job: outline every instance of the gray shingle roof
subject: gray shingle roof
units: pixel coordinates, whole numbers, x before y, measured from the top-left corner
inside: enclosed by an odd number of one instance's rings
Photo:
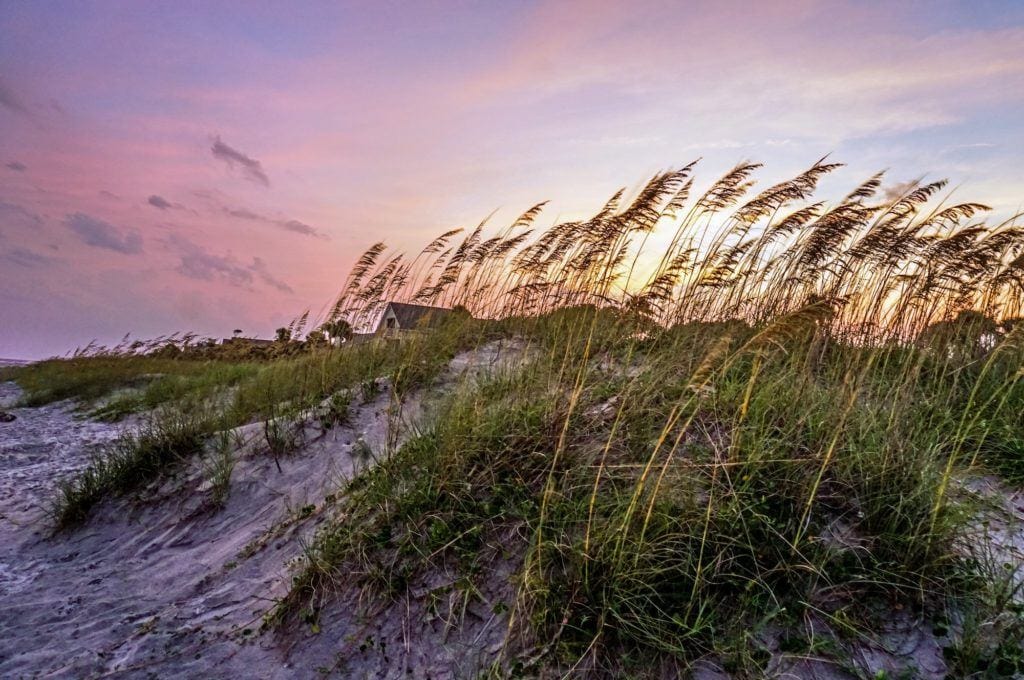
[[[446,308],[395,302],[390,302],[389,306],[397,319],[400,329],[408,329],[425,328],[435,326],[443,320],[453,310]]]

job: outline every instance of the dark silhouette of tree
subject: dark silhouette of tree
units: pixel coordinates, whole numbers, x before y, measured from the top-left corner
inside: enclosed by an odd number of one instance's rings
[[[326,333],[331,339],[340,339],[345,342],[351,340],[353,334],[353,330],[350,324],[345,319],[339,319],[334,321],[326,323],[321,327],[322,332]]]

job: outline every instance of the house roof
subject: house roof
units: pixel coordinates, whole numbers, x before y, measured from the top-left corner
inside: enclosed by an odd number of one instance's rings
[[[451,313],[452,309],[446,308],[395,302],[390,302],[388,306],[394,314],[400,328],[411,329],[435,326],[447,315]]]

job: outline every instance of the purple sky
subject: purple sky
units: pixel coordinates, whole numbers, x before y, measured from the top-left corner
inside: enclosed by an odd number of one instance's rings
[[[413,250],[443,229],[474,225],[497,207],[496,226],[542,199],[553,199],[540,224],[590,213],[620,186],[636,186],[653,172],[703,157],[697,177],[706,184],[740,159],[763,161],[763,183],[797,172],[827,153],[849,165],[823,187],[832,196],[883,168],[894,185],[923,175],[951,178],[959,197],[990,203],[1000,217],[1018,210],[1024,200],[1024,3],[692,2],[210,3],[52,2],[5,2],[0,10],[0,357],[35,358],[64,352],[90,340],[115,341],[127,332],[144,338],[179,329],[223,336],[235,328],[265,336],[309,307],[316,313],[335,293],[355,256],[376,239]]]

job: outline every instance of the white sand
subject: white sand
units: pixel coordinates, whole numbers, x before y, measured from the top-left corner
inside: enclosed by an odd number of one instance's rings
[[[359,599],[359,592],[340,574],[338,598],[324,607],[318,635],[304,629],[286,634],[258,634],[263,614],[286,592],[291,575],[287,563],[301,555],[302,544],[329,513],[323,500],[366,461],[352,460],[353,443],[361,436],[379,453],[388,439],[390,390],[386,387],[371,403],[353,405],[350,424],[322,433],[311,423],[305,427],[307,442],[297,454],[280,459],[281,472],[260,445],[261,423],[239,428],[247,443],[240,449],[226,507],[217,511],[205,506],[208,489],[198,462],[140,499],[104,503],[81,529],[50,538],[44,509],[58,481],[83,469],[96,447],[116,436],[119,427],[75,418],[68,403],[12,411],[18,420],[0,425],[0,678],[49,677],[311,678],[324,676],[366,678],[475,677],[502,650],[507,632],[506,614],[495,614],[496,604],[512,604],[514,561],[500,562],[465,609],[457,591],[447,588],[457,577],[442,566],[412,586],[409,598],[393,604]],[[944,677],[940,642],[927,625],[908,614],[894,615],[891,629],[849,651],[865,668],[898,670],[912,665],[924,679]],[[970,487],[996,503],[985,533],[980,525],[976,543],[995,546],[998,559],[1020,564],[1024,555],[1024,496],[982,479]],[[489,346],[458,356],[435,392],[409,399],[396,419],[400,441],[438,393],[450,388],[458,374],[499,366],[509,351]],[[778,678],[851,678],[832,663],[775,653],[771,666]],[[17,398],[17,387],[0,383],[0,409]],[[705,679],[725,677],[710,659],[695,675]],[[779,631],[767,631],[764,643],[776,649]],[[317,508],[305,518],[298,511],[309,504]]]

